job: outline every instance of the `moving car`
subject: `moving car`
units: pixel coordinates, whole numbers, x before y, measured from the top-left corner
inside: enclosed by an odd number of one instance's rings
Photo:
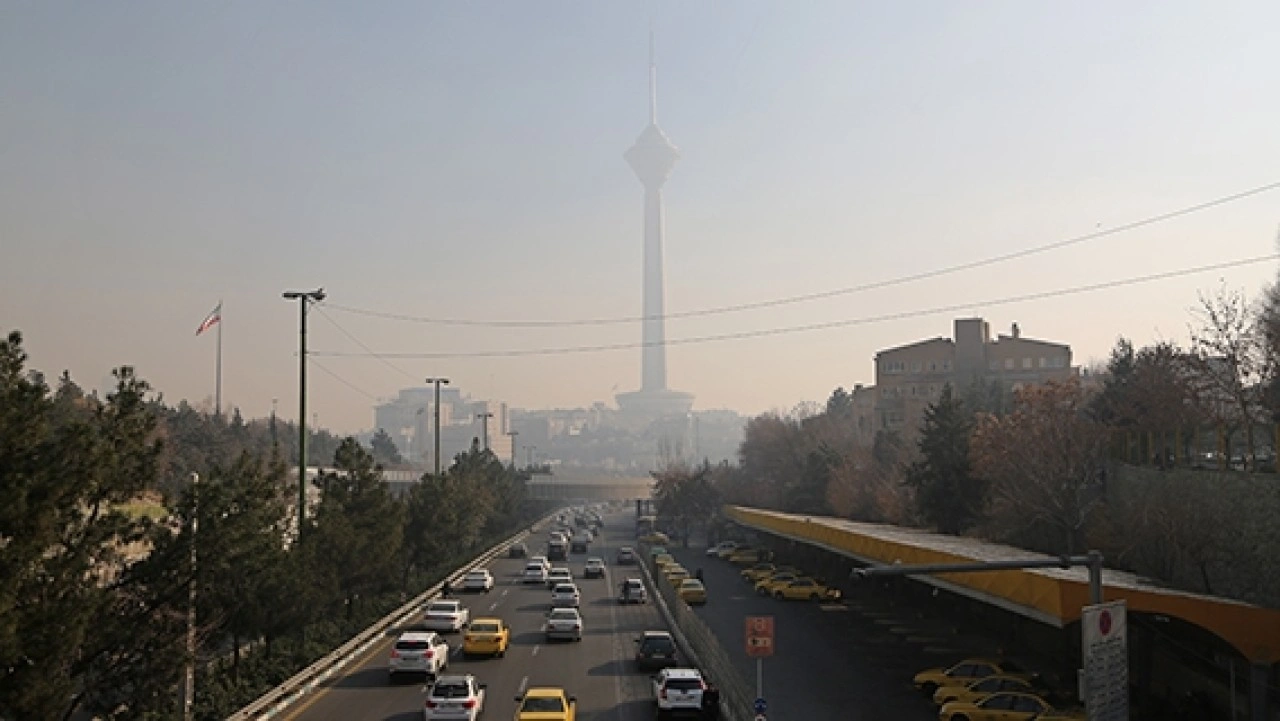
[[[522,583],[531,583],[546,584],[548,572],[544,564],[535,562],[529,562],[526,566],[522,574]]]
[[[603,559],[598,557],[592,557],[587,559],[584,569],[583,578],[604,578],[606,567]]]
[[[677,595],[688,604],[693,605],[704,605],[707,601],[707,594],[705,586],[700,580],[693,578],[685,578],[677,587]]]
[[[1082,721],[1086,718],[1083,712],[1055,710],[1048,702],[1034,694],[1019,692],[998,692],[975,702],[952,701],[942,706],[939,712],[939,721],[1030,721],[1050,715],[1058,719],[1078,719]]]
[[[563,688],[536,687],[527,689],[523,695],[514,698],[518,704],[513,721],[576,721],[576,697],[567,696]]]
[[[423,626],[429,630],[457,632],[466,626],[469,620],[469,610],[462,606],[461,602],[456,600],[437,600],[429,603],[426,609]]]
[[[722,541],[716,545],[708,548],[705,552],[707,556],[715,556],[719,557],[722,552],[728,553],[733,551],[738,547],[738,543],[734,541]]]
[[[996,692],[1017,691],[1035,693],[1030,680],[1014,676],[1007,676],[999,674],[973,681],[962,687],[953,685],[940,686],[934,694],[933,701],[940,706],[952,701],[960,701],[972,703]]]
[[[653,686],[659,716],[682,712],[701,713],[702,697],[706,684],[698,670],[689,668],[664,668],[653,677]]]
[[[636,554],[634,549],[629,546],[624,546],[619,549],[616,556],[616,563],[619,565],[634,565],[636,562]]]
[[[580,604],[580,593],[577,587],[571,583],[559,583],[552,590],[552,607],[568,607],[577,608]]]
[[[638,543],[647,544],[665,545],[670,543],[670,538],[667,534],[656,531],[642,536],[637,539]]]
[[[517,543],[510,546],[507,550],[507,558],[525,558],[528,554],[527,546],[523,543]]]
[[[389,680],[394,680],[397,674],[423,674],[429,677],[435,677],[448,666],[449,646],[436,632],[414,632],[402,633],[394,643],[391,651],[388,665],[389,673]]]
[[[486,685],[477,683],[475,676],[467,675],[452,675],[439,677],[430,688],[424,702],[424,721],[475,721],[484,709]]]
[[[549,559],[544,555],[538,555],[530,558],[529,561],[532,563],[539,563],[549,572],[551,569],[551,565]]]
[[[635,639],[636,645],[635,664],[641,670],[659,669],[678,665],[676,645],[670,633],[666,631],[650,630]]]
[[[494,579],[491,573],[486,569],[480,569],[467,572],[462,581],[461,585],[462,591],[467,591],[482,592],[486,593],[492,590],[494,586]]]
[[[490,655],[499,657],[504,656],[509,645],[511,633],[510,628],[502,619],[493,617],[476,618],[470,623],[464,636],[463,651],[464,656]]]
[[[772,595],[779,600],[795,600],[828,601],[838,600],[841,596],[841,591],[828,586],[810,578],[800,578],[775,589]]]
[[[619,589],[619,595],[618,599],[620,604],[641,603],[647,603],[647,591],[641,578],[628,578],[621,583]]]
[[[946,669],[940,668],[927,669],[916,674],[912,681],[916,688],[932,699],[939,687],[946,686],[963,686],[975,680],[999,674],[1033,680],[1036,675],[1023,669],[1015,663],[1004,660],[980,659],[966,659]]]
[[[567,583],[568,584],[573,584],[573,577],[570,570],[566,567],[557,567],[551,569],[547,576],[546,582],[549,589],[553,589],[558,585]]]
[[[548,640],[559,639],[566,639],[576,641],[581,641],[582,637],[583,624],[581,616],[576,608],[555,608],[548,613],[547,620],[544,626],[545,635]]]

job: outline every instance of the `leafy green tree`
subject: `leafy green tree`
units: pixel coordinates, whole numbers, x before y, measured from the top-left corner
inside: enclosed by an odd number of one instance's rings
[[[938,400],[926,409],[918,446],[920,458],[907,469],[905,482],[914,489],[917,509],[921,516],[943,533],[956,534],[964,532],[979,519],[985,498],[985,484],[971,472],[969,456],[969,438],[972,426],[962,403],[954,396],[950,384],[944,387]]]
[[[319,482],[325,490],[311,527],[303,536],[303,541],[335,582],[349,618],[361,599],[395,587],[403,549],[404,507],[390,495],[382,476],[381,467],[375,464],[372,456],[352,437],[341,442],[333,460],[336,472],[322,474]]]
[[[387,465],[399,465],[405,463],[394,441],[385,429],[379,428],[371,439],[370,447],[374,459],[377,463]]]

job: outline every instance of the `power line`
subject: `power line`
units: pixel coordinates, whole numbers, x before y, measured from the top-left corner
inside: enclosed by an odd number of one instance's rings
[[[344,385],[358,393],[372,400],[377,401],[377,397],[360,388],[331,370],[322,364],[313,357],[314,353],[309,351],[307,360],[317,368]]]
[[[1278,181],[1200,203],[1105,229],[1008,253],[914,274],[835,289],[758,301],[662,314],[561,320],[486,320],[430,317],[393,313],[329,303],[329,307],[350,313],[400,321],[440,325],[518,328],[535,328],[623,324],[659,319],[678,319],[747,311],[824,299],[901,285],[992,265],[1115,235],[1181,217],[1271,191],[1280,188]]]
[[[363,349],[370,355],[381,361],[386,365],[406,377],[417,380],[416,376],[410,374],[392,363],[374,351],[338,323],[318,306],[314,306],[312,309],[321,315],[336,328],[357,345]]]
[[[960,303],[881,315],[808,324],[666,340],[665,342],[632,342],[598,345],[488,351],[418,353],[380,353],[381,357],[424,359],[507,357],[557,355],[624,350],[660,345],[668,346],[697,344],[773,336],[907,319],[971,309],[977,307],[991,307],[1086,293],[1254,264],[1280,258],[1280,253],[1109,281],[1082,286],[1038,292],[983,301]],[[314,351],[310,354],[331,357],[360,357],[364,354],[337,352]]]

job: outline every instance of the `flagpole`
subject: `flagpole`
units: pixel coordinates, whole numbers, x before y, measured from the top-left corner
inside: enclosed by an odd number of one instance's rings
[[[215,417],[220,417],[221,401],[222,369],[222,330],[221,313],[222,301],[220,300],[218,305],[219,311],[219,319],[217,333],[217,347],[215,401]]]

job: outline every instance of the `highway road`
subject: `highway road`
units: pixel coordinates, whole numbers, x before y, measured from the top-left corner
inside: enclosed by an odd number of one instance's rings
[[[489,594],[460,594],[472,617],[499,616],[512,626],[512,643],[504,659],[462,659],[460,633],[448,636],[451,646],[450,672],[473,674],[487,685],[485,719],[512,718],[516,704],[513,698],[524,688],[532,686],[561,686],[578,699],[578,718],[587,721],[648,721],[654,717],[654,704],[648,675],[633,668],[634,638],[645,630],[665,628],[653,604],[618,606],[614,593],[618,581],[639,571],[612,565],[618,546],[632,544],[633,516],[619,512],[605,517],[606,531],[592,544],[590,554],[572,554],[568,563],[581,591],[585,633],[582,642],[546,641],[542,632],[543,618],[549,607],[550,593],[545,586],[523,586],[518,580],[524,561],[500,559],[488,566],[498,584]],[[334,679],[281,715],[289,721],[407,721],[420,718],[425,689],[422,679],[388,684],[387,660],[397,629],[349,666],[345,675]],[[609,566],[605,579],[581,579],[586,555],[603,557]],[[541,553],[547,536],[542,531],[528,542],[531,553]]]

